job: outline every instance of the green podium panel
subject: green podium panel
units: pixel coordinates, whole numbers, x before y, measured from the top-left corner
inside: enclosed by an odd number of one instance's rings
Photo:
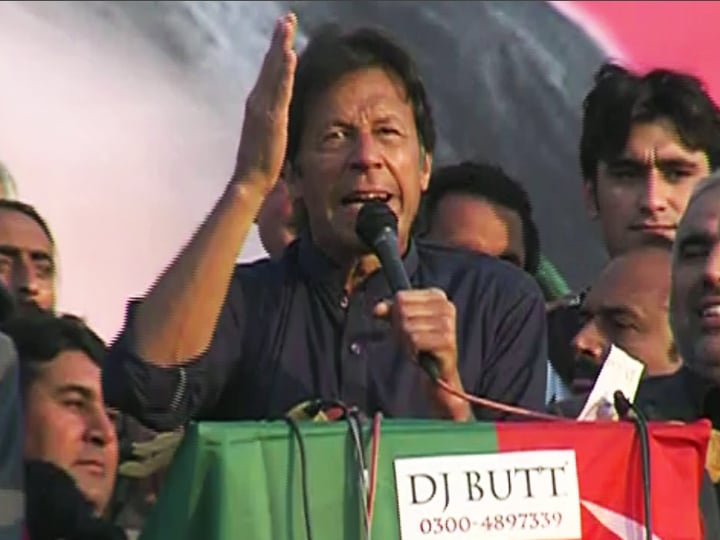
[[[173,460],[154,511],[144,528],[140,540],[224,540],[245,538],[255,540],[305,540],[305,532],[298,444],[288,425],[282,422],[252,423],[209,423],[191,424]],[[311,522],[314,539],[358,540],[363,537],[363,520],[353,443],[345,423],[308,423],[300,424],[305,445]],[[378,481],[372,528],[377,538],[399,538],[392,456],[419,456],[442,453],[484,453],[496,450],[495,424],[466,425],[437,421],[406,421],[383,422],[379,452],[384,458],[378,461]]]

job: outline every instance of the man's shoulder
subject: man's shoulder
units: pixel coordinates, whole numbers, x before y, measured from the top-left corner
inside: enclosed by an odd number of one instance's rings
[[[237,263],[234,270],[233,279],[244,284],[261,287],[264,285],[275,286],[284,280],[286,276],[291,275],[297,259],[295,245],[291,244],[285,251],[281,258],[275,259],[267,257],[248,262]]]
[[[493,288],[509,292],[542,296],[539,286],[531,275],[514,265],[495,257],[474,251],[444,245],[426,240],[417,240],[417,247],[421,268],[432,278],[439,278],[446,282],[456,282],[460,280]]]
[[[246,279],[263,279],[261,278],[271,279],[279,273],[279,271],[283,266],[282,261],[278,261],[267,258],[263,258],[250,262],[243,262],[235,264],[234,278],[243,280]]]

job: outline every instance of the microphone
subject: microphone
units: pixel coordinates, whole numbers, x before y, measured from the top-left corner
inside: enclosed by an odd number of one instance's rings
[[[388,283],[393,293],[412,288],[411,284],[406,272],[398,249],[397,226],[397,218],[386,204],[378,201],[364,203],[357,218],[355,230],[358,236],[375,254],[379,259]],[[438,378],[438,370],[435,360],[430,354],[421,352],[418,356],[419,364],[435,382]]]

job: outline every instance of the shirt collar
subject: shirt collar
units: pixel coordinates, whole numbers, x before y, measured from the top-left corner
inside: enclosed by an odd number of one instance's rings
[[[299,253],[298,258],[300,267],[306,277],[319,284],[330,287],[335,294],[342,295],[346,276],[340,267],[323,252],[314,242],[309,233],[303,233],[299,239]],[[405,271],[411,280],[418,270],[419,258],[416,242],[411,237],[403,261]],[[390,289],[381,271],[369,275],[366,281],[374,290],[377,286],[388,293]]]

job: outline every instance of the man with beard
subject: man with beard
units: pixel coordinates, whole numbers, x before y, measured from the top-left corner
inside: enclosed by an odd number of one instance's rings
[[[6,288],[18,311],[33,310],[53,311],[55,306],[56,248],[52,234],[46,222],[36,209],[30,205],[19,201],[4,199],[0,199],[0,282]]]

